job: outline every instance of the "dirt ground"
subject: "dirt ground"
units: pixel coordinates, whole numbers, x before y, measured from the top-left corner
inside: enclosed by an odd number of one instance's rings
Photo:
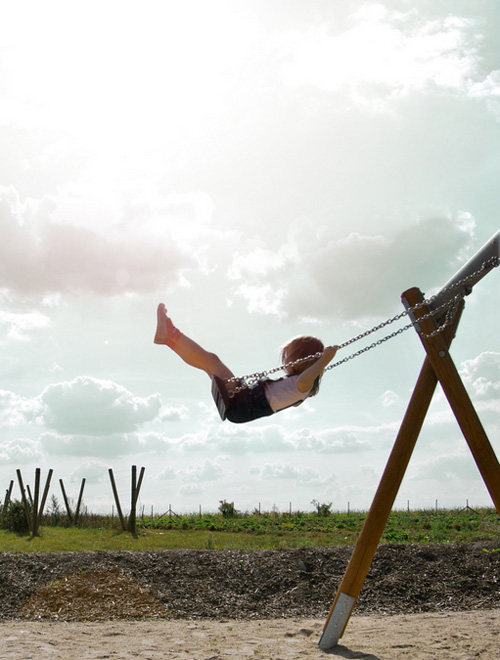
[[[426,614],[353,616],[338,646],[327,653],[317,648],[323,622],[316,619],[281,619],[245,621],[223,620],[180,620],[81,622],[57,622],[9,621],[0,623],[1,644],[0,655],[1,660],[99,660],[104,659],[185,660],[321,660],[328,657],[373,660],[495,660],[500,646],[500,611],[485,610],[472,612],[451,612]]]
[[[256,658],[264,660],[304,660],[326,656],[317,646],[322,627],[353,548],[314,548],[277,551],[237,551],[85,552],[50,554],[22,554],[0,553],[0,659],[25,660],[32,658],[76,659],[121,658],[214,660]],[[384,660],[395,658],[466,660],[497,657],[500,644],[500,549],[493,544],[397,545],[380,545],[348,627],[338,646],[330,653],[339,657]]]

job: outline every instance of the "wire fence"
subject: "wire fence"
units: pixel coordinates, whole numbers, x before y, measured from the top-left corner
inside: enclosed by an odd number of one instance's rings
[[[64,485],[63,479],[59,479],[60,490],[51,486],[50,479],[52,473],[50,469],[42,492],[43,481],[38,467],[35,473],[35,486],[33,490],[28,483],[24,483],[20,470],[17,471],[19,489],[14,489],[16,481],[12,480],[6,489],[4,498],[0,500],[0,515],[8,508],[10,502],[20,499],[35,525],[42,516],[53,519],[56,523],[66,519],[72,525],[85,520],[86,524],[105,517],[110,517],[112,521],[119,520],[124,532],[135,519],[192,516],[220,515],[242,516],[263,515],[288,516],[315,513],[319,516],[367,513],[370,508],[349,500],[342,504],[312,499],[307,506],[297,506],[291,501],[265,506],[259,501],[252,505],[239,507],[237,502],[221,499],[216,506],[199,503],[195,508],[181,503],[151,504],[141,501],[140,496],[144,468],[142,468],[138,480],[136,467],[132,466],[132,476],[128,493],[124,493],[124,489],[118,492],[112,469],[109,469],[110,484],[107,491],[100,490],[100,504],[96,507],[87,506],[84,495],[85,479],[82,479],[77,500],[68,495],[69,491]],[[433,511],[436,515],[441,511],[474,511],[478,509],[493,508],[492,504],[471,496],[464,498],[460,503],[456,499],[428,498],[420,500],[401,500],[392,507],[395,512],[405,512]]]

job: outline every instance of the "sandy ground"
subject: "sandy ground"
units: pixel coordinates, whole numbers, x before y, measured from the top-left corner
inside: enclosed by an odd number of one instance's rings
[[[100,623],[9,621],[0,623],[0,658],[11,660],[57,660],[139,659],[146,660],[243,660],[250,659],[273,660],[306,660],[330,657],[372,660],[399,660],[407,658],[414,660],[493,660],[500,655],[500,610],[429,614],[353,616],[339,645],[329,653],[322,652],[317,645],[324,621],[308,619],[296,619],[245,621],[187,621],[183,620],[131,621],[113,621]]]

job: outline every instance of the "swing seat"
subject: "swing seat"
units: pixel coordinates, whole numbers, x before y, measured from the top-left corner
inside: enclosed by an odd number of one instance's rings
[[[212,380],[212,395],[220,416],[222,420],[225,420],[227,415],[227,410],[230,404],[229,396],[226,389],[224,381],[219,377],[215,375]]]

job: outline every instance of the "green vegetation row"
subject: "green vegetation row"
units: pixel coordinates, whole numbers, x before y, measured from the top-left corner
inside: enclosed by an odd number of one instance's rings
[[[43,518],[39,537],[30,537],[24,510],[20,503],[13,502],[0,518],[0,550],[15,552],[52,552],[86,550],[140,550],[182,548],[207,549],[266,549],[354,545],[366,517],[366,512],[331,512],[331,505],[318,505],[315,512],[280,513],[275,511],[246,513],[236,511],[232,504],[222,501],[218,513],[177,515],[173,513],[161,516],[142,516],[137,521],[137,535],[121,532],[120,522],[116,516],[82,513],[76,526],[55,506]],[[500,518],[494,508],[468,509],[395,511],[390,514],[381,542],[402,543],[479,542],[500,547]]]

